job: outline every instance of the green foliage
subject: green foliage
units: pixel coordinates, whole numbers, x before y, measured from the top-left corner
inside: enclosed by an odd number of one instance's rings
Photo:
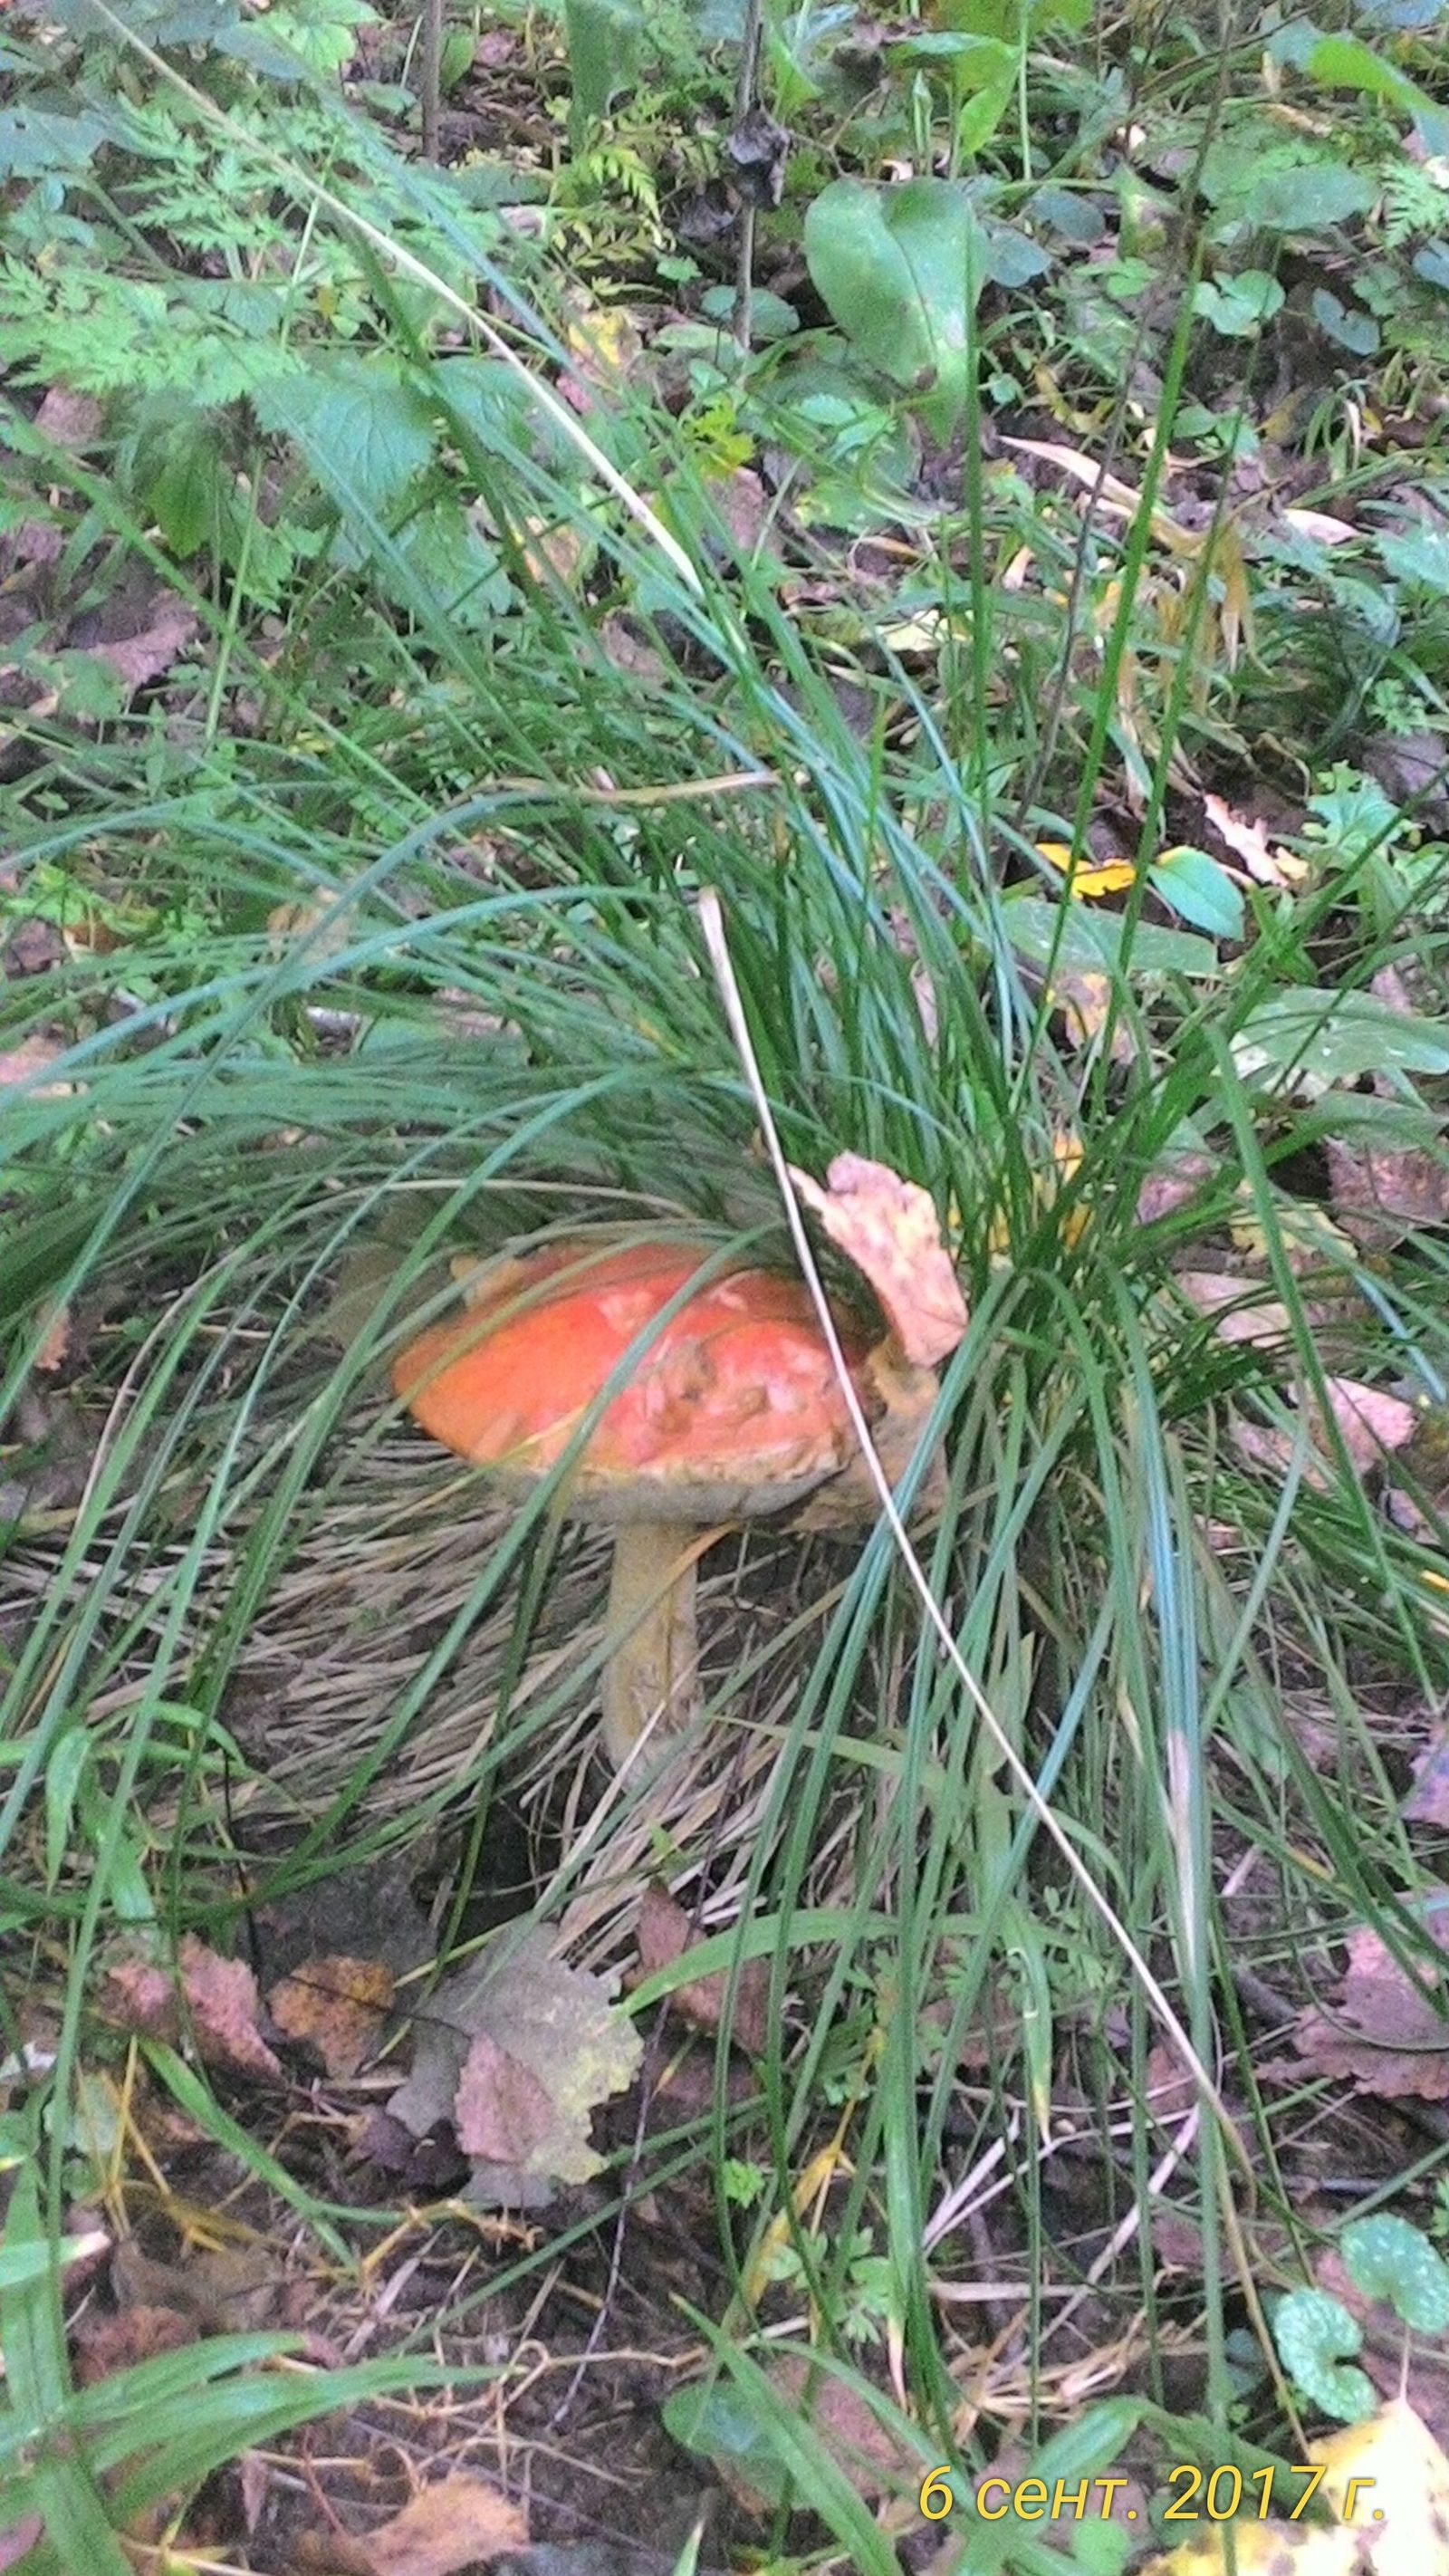
[[[973,365],[972,319],[985,277],[985,253],[978,216],[963,184],[924,178],[882,191],[843,179],[814,199],[805,218],[805,248],[813,282],[860,358],[922,404],[943,436],[960,418]]]
[[[1449,2268],[1426,2235],[1395,2214],[1381,2213],[1346,2224],[1338,2241],[1338,2252],[1355,2286],[1366,2299],[1385,2302],[1418,2335],[1443,2335],[1449,2328]],[[1284,2367],[1310,2402],[1340,2421],[1360,2421],[1374,2411],[1379,2398],[1365,2373],[1343,2362],[1362,2347],[1361,2327],[1340,2300],[1320,2290],[1302,2289],[1278,2301],[1273,2313],[1274,2336]]]
[[[1388,195],[1401,91],[1370,87],[1375,113],[1331,138],[1286,133],[1255,91],[1214,147],[1204,216],[1178,185],[1212,140],[1195,30],[1165,29],[1144,91],[1151,187],[1123,170],[1133,90],[1079,11],[979,0],[911,20],[863,70],[830,11],[776,16],[764,51],[772,105],[803,114],[758,347],[728,345],[731,252],[654,256],[698,172],[672,160],[652,12],[579,35],[575,106],[641,84],[557,174],[539,257],[499,216],[547,183],[493,166],[427,173],[330,95],[349,8],[143,0],[147,41],[182,50],[191,98],[57,0],[57,61],[22,57],[0,326],[23,401],[2,433],[24,480],[6,531],[43,520],[68,587],[107,601],[125,572],[182,597],[197,621],[183,687],[123,687],[38,625],[14,650],[75,693],[22,709],[6,935],[61,927],[68,954],[42,991],[6,983],[6,1043],[39,1043],[6,1094],[8,1402],[57,1301],[86,1317],[76,1367],[99,1424],[78,1500],[50,1500],[26,1429],[6,1440],[19,1642],[5,1671],[0,1840],[11,1938],[73,1959],[46,2128],[0,2150],[24,2176],[0,2263],[12,2416],[0,2429],[58,2565],[116,2565],[114,2500],[186,2491],[218,2461],[288,2425],[426,2374],[415,2360],[365,2376],[270,2368],[272,2346],[205,2345],[174,2375],[76,2395],[56,2301],[70,2186],[92,2181],[89,1993],[106,1936],[126,1923],[173,1931],[235,1906],[237,1816],[264,1826],[256,1875],[281,1889],[388,1839],[457,1852],[477,1800],[545,1775],[598,1670],[597,1562],[559,1545],[552,1498],[473,1530],[465,1566],[380,1390],[408,1304],[454,1251],[476,1251],[583,1209],[704,1225],[762,1258],[791,1258],[758,1118],[709,980],[697,896],[719,892],[762,1082],[788,1153],[822,1172],[844,1147],[922,1181],[953,1228],[973,1321],[941,1392],[952,1475],[925,1542],[964,1671],[946,1662],[881,1534],[791,1575],[785,1609],[743,1587],[709,1689],[755,1766],[744,1823],[712,1784],[712,1973],[767,1963],[772,2012],[757,2101],[720,2098],[666,2154],[708,2157],[725,2240],[761,2255],[759,2303],[732,2311],[719,2381],[669,2418],[703,2455],[810,2505],[852,2566],[894,2566],[896,2547],[757,2358],[806,2310],[823,2365],[927,2467],[960,2416],[955,2277],[975,2277],[952,2195],[962,2172],[1000,2182],[1025,2365],[1048,2391],[1033,2291],[1080,2284],[1075,2224],[1062,2229],[1047,2153],[1062,2069],[1151,2175],[1145,2119],[1129,2140],[1164,2009],[1251,2089],[1250,2041],[1216,2028],[1213,1966],[1237,1931],[1209,1862],[1215,1826],[1270,1860],[1294,1955],[1310,1956],[1414,1865],[1358,1677],[1442,1691],[1448,1648],[1428,1549],[1350,1483],[1253,1471],[1238,1421],[1278,1421],[1324,1366],[1301,1281],[1300,1175],[1354,1120],[1433,1138],[1449,1046],[1368,988],[1407,952],[1431,981],[1444,959],[1442,850],[1359,769],[1337,764],[1346,698],[1436,721],[1449,666],[1433,527],[1389,510],[1344,431],[1338,483],[1291,492],[1309,514],[1352,511],[1341,550],[1287,521],[1272,482],[1293,433],[1259,422],[1243,361],[1269,374],[1310,337],[1346,419],[1358,315],[1408,354],[1425,313],[1443,320],[1431,204]],[[553,294],[581,248],[686,291],[662,341],[577,419]],[[1447,1361],[1433,1251],[1370,1266],[1323,1226],[1329,1297],[1365,1376]],[[1185,832],[1197,780],[1313,777],[1307,878],[1250,883]],[[1186,1310],[1176,1255],[1230,1222],[1257,1234],[1286,1347],[1227,1346]],[[343,2260],[340,2214],[176,2051],[153,2074],[247,2174]],[[609,1905],[687,1831],[671,1812],[622,1845],[640,1782],[573,1842],[541,1909]],[[315,1727],[257,1752],[239,1724],[259,1651],[321,1602]],[[1359,2394],[1343,2314],[1286,2303],[1286,2359],[1308,2393]],[[392,1663],[372,1536],[406,1559],[408,1512],[444,1567]],[[1038,850],[1108,816],[1131,883],[1106,904],[1050,877]],[[1392,2230],[1359,2222],[1343,2251],[1416,2318],[1437,2313],[1438,2280]],[[1109,2465],[1145,2421],[1130,2407],[1090,2408],[1042,2449],[1040,2473],[1069,2479]],[[676,93],[727,114],[737,27],[684,17]],[[322,1342],[328,1286],[375,1228],[397,1243],[362,1331]],[[1307,1670],[1342,1726],[1344,1758],[1322,1771],[1280,1705]],[[95,394],[104,412],[73,454],[28,417],[43,390]],[[1165,1156],[1190,1152],[1223,1176],[1175,1212],[1138,1216]],[[1211,2237],[1224,2205],[1207,2120],[1173,2169]],[[976,2523],[962,2565],[1043,2574],[1044,2544]],[[800,2221],[827,2108],[846,2146],[823,2225]],[[851,2342],[888,2332],[910,2413],[852,2372]],[[1220,2451],[1230,2369],[1210,2300],[1209,2396],[1195,2456]],[[1159,2295],[1124,2262],[1093,2291],[1126,2320]],[[802,231],[831,330],[790,282]],[[1282,296],[1277,251],[1337,281]],[[556,2258],[501,2258],[502,2296]]]
[[[1274,2336],[1285,2371],[1309,2400],[1324,2413],[1347,2423],[1362,2420],[1372,2413],[1378,2400],[1372,2383],[1359,2368],[1345,2365],[1345,2359],[1362,2349],[1362,2331],[1340,2300],[1320,2290],[1295,2290],[1278,2304],[1273,2317]]]

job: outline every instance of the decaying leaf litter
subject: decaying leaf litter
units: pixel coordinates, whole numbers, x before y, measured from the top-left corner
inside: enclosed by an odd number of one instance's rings
[[[862,2167],[853,2141],[891,2060],[892,1963],[886,1929],[899,1898],[905,1848],[872,1881],[880,1929],[856,1913],[860,1853],[901,1782],[911,1666],[899,1631],[881,1639],[833,1738],[841,1771],[794,1895],[819,1934],[740,1963],[729,1935],[750,1916],[763,1853],[789,1851],[774,1785],[781,1742],[810,1747],[819,1698],[802,1718],[797,1694],[859,1549],[729,1539],[704,1583],[706,1676],[760,1658],[719,1742],[699,1741],[611,1824],[611,1793],[588,1764],[588,1657],[600,1658],[598,1542],[542,1534],[556,1551],[530,1648],[503,1592],[473,1626],[466,1657],[438,1654],[493,1547],[510,1533],[475,1490],[399,1439],[373,1389],[333,1495],[359,1543],[312,1518],[236,1663],[216,1780],[239,1832],[242,1881],[358,1818],[385,1829],[420,1789],[430,1804],[414,1859],[384,1898],[385,1873],[328,1930],[319,1917],[275,1938],[264,1904],[171,1945],[152,1937],[107,1952],[101,2054],[78,2096],[80,2145],[111,2180],[116,2241],[107,2272],[96,2229],[76,2223],[79,2342],[100,2381],[228,2326],[282,2324],[313,2336],[310,2358],[341,2361],[412,2319],[421,2346],[447,2312],[453,2357],[507,2365],[503,2419],[484,2394],[465,2440],[484,2458],[481,2480],[457,2466],[459,2409],[425,2403],[354,2417],[355,2485],[313,2468],[313,2434],[298,2449],[245,2456],[189,2544],[276,2555],[284,2527],[298,2564],[402,2570],[497,2559],[526,2531],[517,2500],[543,2472],[554,2441],[557,2378],[570,2382],[579,2456],[615,2444],[631,2364],[613,2357],[620,2326],[643,2320],[639,2444],[656,2497],[686,2456],[642,2428],[674,2375],[698,2372],[704,2349],[672,2303],[699,2300],[700,2247],[718,2243],[712,2196],[658,2144],[657,2119],[698,2141],[721,2101],[743,2131],[774,2027],[805,2048],[842,1923],[867,1932],[852,1969],[870,2027],[840,2101],[798,2139],[785,2205],[751,2241],[749,2302],[809,2342],[831,2309],[856,2316],[868,2388],[904,2396],[888,2269],[851,2189]],[[1439,1080],[1432,991],[1379,990],[1339,1009],[1332,975],[1313,959],[1237,1027],[1233,1055],[1243,1076],[1286,1103],[1327,1104],[1330,1193],[1288,1181],[1277,1225],[1256,1232],[1233,1206],[1232,1165],[1165,1138],[1131,1175],[1141,1224],[1170,1231],[1155,1315],[1186,1352],[1209,1348],[1213,1472],[1237,1508],[1203,1520],[1203,1614],[1221,1620],[1224,1652],[1253,1578],[1240,1481],[1269,1498],[1296,1489],[1330,1558],[1374,1589],[1366,1509],[1418,1549],[1421,1602],[1431,1641],[1442,1632],[1442,1487],[1435,1423],[1374,1338],[1352,1251],[1368,1229],[1434,1230]],[[1098,2391],[1197,2347],[1198,2266],[1161,2298],[1150,2338],[1138,2312],[1124,2328],[1113,2262],[1144,2236],[1104,2138],[1132,2120],[1162,2149],[1167,2198],[1190,2150],[1191,2100],[1160,2082],[1146,2103],[1102,2088],[1123,2028],[1095,2020],[1091,1986],[1009,1944],[1003,1997],[984,1998],[956,1975],[958,1935],[948,1932],[933,1965],[919,2076],[955,2096],[939,2125],[939,2196],[925,2214],[963,2438],[976,2418],[1023,2421],[1034,2400],[1067,2417]],[[1203,977],[1206,1001],[1246,926],[1254,886],[1288,896],[1307,868],[1301,809],[1227,801],[1173,757],[1171,824],[1139,848],[1145,753],[1155,742],[1145,689],[1128,657],[1112,692],[1124,769],[1084,849],[1045,832],[1015,854],[1024,988],[1055,1006],[1063,1054],[1027,1168],[944,1208],[979,1313],[1014,1269],[1029,1273],[1033,1230],[1088,1263],[1112,1216],[1095,1142],[1081,1142],[1098,1055],[1122,1071],[1152,1039],[1173,976]],[[1400,1922],[1396,1949],[1377,1928],[1342,1921],[1347,1966],[1333,1977],[1321,1926],[1305,1918],[1316,1999],[1304,2000],[1290,1905],[1273,1889],[1271,1858],[1232,1848],[1226,1855],[1222,1927],[1257,1963],[1239,1989],[1257,2029],[1291,2041],[1260,2079],[1284,2088],[1277,2154],[1331,2234],[1334,2187],[1346,2171],[1388,2180],[1434,2132],[1436,2008],[1424,1974],[1437,1920]],[[1307,1628],[1283,1622],[1238,1678],[1262,1731],[1287,1713],[1294,1821],[1323,1822],[1314,1786],[1362,1759],[1359,1713],[1398,1796],[1410,1748],[1428,1750],[1429,1690],[1395,1689],[1390,1657],[1324,1676]],[[357,2214],[406,2197],[366,2259],[363,2291],[316,2252],[261,2173],[232,2162],[202,2128],[176,2082],[194,2060],[247,2130],[306,2190]],[[1217,590],[1197,636],[1202,681],[1247,645],[1245,565],[1263,560],[1197,525],[1169,480],[1143,597],[1169,640],[1176,615],[1173,569]],[[542,1946],[514,1917],[469,1967],[434,1978],[440,1935],[483,1929],[457,1914],[449,1842],[467,1819],[457,1788],[504,1767],[509,1833],[482,1910],[512,1913],[543,1887],[553,1915]],[[806,627],[852,615],[926,673],[951,638],[951,616],[894,601],[903,558],[867,541],[848,571],[792,573],[786,603]],[[1040,390],[1049,418],[1018,443],[1048,527],[1091,531],[1092,513],[1130,527],[1138,480],[1104,470]],[[1028,2378],[1018,2326],[1031,2268],[1018,2216],[1001,2188],[1020,2159],[1063,2246],[1086,2244],[1066,2333],[1048,2329]],[[18,981],[63,961],[90,972],[137,928],[123,888],[58,923],[11,905],[7,964]],[[105,1320],[61,1306],[28,1314],[41,1375],[22,1434],[27,1453],[61,1437]],[[43,1600],[68,1515],[92,1487],[115,1416],[98,1412],[92,1443],[20,1484],[21,1510],[37,1514],[19,1575],[21,1608]],[[160,684],[194,640],[163,592],[63,649],[106,662],[123,696]],[[871,2404],[832,2394],[845,2482],[883,2506],[883,2528],[918,2538],[911,2449],[869,2436]],[[1108,925],[1139,900],[1226,946],[1158,950],[1159,974],[1125,1003]],[[536,2372],[527,2341],[540,2314],[526,2199],[530,2160],[557,2166],[563,2246]],[[97,1710],[114,1725],[142,1697],[149,1619],[144,1566],[117,1598],[138,1624]],[[612,2150],[638,2183],[625,2231],[598,2201],[570,2202]],[[1284,509],[1265,529],[1338,555],[1352,518]],[[556,1997],[563,2062],[509,2047],[520,1992],[536,2032]],[[268,909],[267,938],[279,963],[319,930],[307,905]],[[199,1441],[167,1497],[168,1540],[182,1544],[195,1520]],[[1040,1715],[1046,1637],[993,1688]],[[100,425],[73,397],[53,396],[49,433],[63,445],[93,441]],[[1051,545],[1017,550],[1003,594],[1046,594]],[[212,1539],[199,1597],[224,1607],[235,1529]],[[538,569],[568,585],[585,553],[526,531]],[[79,1776],[51,1793],[47,1832],[63,1838],[91,1785]],[[23,1083],[45,1074],[59,1044],[48,1032],[4,1058]],[[328,1044],[357,1033],[345,997],[323,999],[314,1026]],[[288,1429],[285,1368],[261,1420],[280,1456]],[[581,2531],[599,2498],[587,2485],[551,2508]],[[940,984],[915,966],[915,1008],[941,1022]],[[19,550],[23,581],[57,559],[48,538]],[[381,1752],[373,1712],[417,1704]],[[619,2529],[616,2447],[597,2522]],[[971,1793],[989,1819],[1001,1784],[983,1762]],[[777,2490],[725,2477],[757,2517]],[[733,2034],[713,2077],[700,2023]],[[43,726],[63,701],[42,687],[24,711]],[[1062,1891],[1048,1870],[1033,1893],[1049,1919]],[[1432,2357],[1419,2409],[1432,2424],[1440,2403]],[[852,1131],[826,1123],[814,1172]],[[593,327],[574,350],[584,409]],[[1226,2107],[1240,2130],[1250,2102],[1230,2076]],[[1084,1482],[1078,1529],[1092,1527],[1101,1495]],[[1099,639],[1114,612],[1109,588],[1092,595]],[[1304,2067],[1330,2080],[1298,2113]],[[678,2007],[662,2019],[651,1996],[677,1982]],[[769,543],[808,524],[776,510]],[[1118,1708],[1137,1755],[1128,1675]],[[792,2410],[805,2404],[809,2367],[787,2385]],[[251,2243],[224,2261],[228,2218]],[[722,2271],[708,2313],[731,2316]]]

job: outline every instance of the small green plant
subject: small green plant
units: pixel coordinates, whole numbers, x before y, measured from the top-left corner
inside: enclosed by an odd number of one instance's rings
[[[1322,2412],[1344,2422],[1359,2422],[1372,2414],[1380,2400],[1371,2380],[1351,2359],[1363,2346],[1362,2326],[1340,2299],[1320,2289],[1304,2288],[1281,2298],[1272,2314],[1273,2333],[1282,2365],[1302,2397]],[[1439,2336],[1449,2330],[1449,2267],[1423,2231],[1393,2214],[1380,2214],[1349,2223],[1338,2238],[1337,2251],[1353,2283],[1366,2299],[1386,2302],[1414,2334]]]

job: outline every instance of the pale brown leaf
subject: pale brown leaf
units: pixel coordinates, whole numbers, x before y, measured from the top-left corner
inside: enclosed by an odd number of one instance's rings
[[[1257,1283],[1238,1274],[1185,1270],[1175,1274],[1177,1288],[1201,1314],[1212,1318],[1215,1336],[1228,1343],[1277,1344],[1288,1339],[1291,1328],[1286,1308],[1279,1301],[1263,1300]]]
[[[482,2481],[466,2473],[454,2473],[421,2490],[397,2515],[360,2541],[370,2576],[457,2576],[457,2571],[483,2565],[505,2552],[527,2548],[529,2533],[525,2512]]]
[[[135,691],[166,672],[197,633],[198,619],[184,603],[161,595],[150,625],[134,635],[86,647],[87,657],[104,663],[117,674],[128,691]]]
[[[1208,1151],[1188,1150],[1168,1157],[1157,1169],[1148,1173],[1140,1188],[1136,1209],[1137,1223],[1144,1225],[1152,1224],[1188,1205],[1202,1193],[1217,1175],[1218,1160]]]
[[[1359,1244],[1390,1245],[1412,1228],[1449,1225],[1449,1154],[1419,1149],[1379,1151],[1330,1137],[1326,1142],[1330,1186],[1334,1208]]]
[[[34,1367],[48,1373],[58,1372],[69,1354],[72,1328],[71,1312],[67,1304],[62,1303],[51,1306],[47,1311],[43,1336],[35,1355]]]
[[[469,2045],[455,2095],[454,2118],[460,2146],[465,2154],[522,2169],[549,2143],[556,2124],[556,2106],[545,2084],[493,2037],[484,2032]]]
[[[1333,546],[1354,540],[1359,533],[1357,529],[1339,517],[1306,507],[1289,506],[1282,513],[1283,523],[1296,533],[1328,546]]]
[[[1422,1968],[1404,1969],[1372,1928],[1360,1925],[1348,1938],[1348,1963],[1333,2011],[1308,2010],[1300,2019],[1294,2045],[1316,2072],[1386,2098],[1402,2097],[1438,2101],[1449,2098],[1449,2018],[1434,2005],[1432,1980]],[[1424,1911],[1423,1924],[1438,1949],[1449,1949],[1449,1908],[1441,1905]],[[1441,2001],[1449,2005],[1449,1995],[1440,1988]]]
[[[75,392],[56,384],[47,391],[35,417],[35,427],[54,443],[74,453],[82,452],[94,443],[100,433],[103,417],[102,405],[92,396]]]
[[[198,2053],[207,2064],[278,2080],[284,2071],[257,2029],[259,2002],[255,1978],[245,1961],[225,1959],[188,1933],[178,1947],[179,1984],[166,1967],[141,1955],[117,1957],[108,1964],[104,2003],[108,2017],[126,2028],[173,2043],[186,2034],[193,2037]]]
[[[472,2193],[482,2204],[544,2206],[556,2181],[585,2182],[601,2169],[601,2159],[588,2140],[592,2111],[634,2080],[643,2045],[631,2022],[613,2009],[604,1980],[552,1957],[546,1936],[535,1932],[513,1946],[503,1940],[437,1988],[416,2028],[412,2071],[386,2107],[416,2138],[424,2138],[440,2120],[458,2117],[457,2095],[473,2043],[484,2037],[532,2078],[550,2105],[550,2123],[523,2158],[476,2155]],[[485,2118],[485,2079],[498,2063],[486,2051],[476,2062],[465,2107],[470,2125]],[[510,2094],[509,2117],[517,2116],[525,2096],[516,2086]],[[542,2116],[537,2096],[528,2093],[525,2108]]]
[[[1406,1821],[1427,1823],[1440,1827],[1449,1827],[1449,1723],[1440,1721],[1427,1747],[1414,1761],[1414,1784],[1402,1802],[1401,1813]]]
[[[1091,1046],[1105,1029],[1111,1016],[1112,984],[1108,974],[1091,969],[1058,966],[1053,975],[1048,996],[1051,1007],[1061,1012],[1071,1041],[1083,1047]],[[1110,1042],[1110,1060],[1120,1065],[1132,1064],[1137,1053],[1136,1041],[1126,1015],[1120,1009],[1113,1024]]]
[[[650,1883],[641,1902],[638,1926],[639,1968],[645,1977],[685,1955],[691,1945],[692,1929],[688,1914],[664,1889]],[[765,1959],[746,1962],[736,1982],[729,2028],[731,2038],[750,2054],[762,2054],[768,2035],[769,1969]],[[719,2028],[729,1992],[729,1973],[720,1969],[672,1990],[669,2007],[700,2030],[711,2034]]]
[[[870,1159],[850,1153],[839,1155],[829,1165],[825,1190],[807,1174],[790,1166],[795,1188],[831,1238],[866,1276],[909,1363],[930,1368],[957,1346],[967,1327],[968,1315],[964,1297],[942,1237],[934,1204],[926,1190]]]
[[[321,1955],[306,1960],[272,1989],[267,2004],[272,2021],[289,2037],[309,2043],[321,2058],[329,2075],[344,2079],[353,2076],[377,2046],[394,1994],[393,1974],[382,1962],[345,1955]]]
[[[1209,792],[1203,799],[1205,815],[1229,850],[1240,860],[1248,875],[1256,882],[1277,887],[1301,881],[1306,872],[1305,864],[1280,846],[1270,849],[1265,825],[1238,813],[1223,799]]]
[[[64,1051],[57,1042],[38,1036],[24,1038],[16,1048],[0,1054],[0,1088],[31,1082],[37,1074],[44,1072]],[[40,1087],[39,1097],[66,1091],[70,1086],[49,1084]]]
[[[1412,1437],[1420,1419],[1412,1405],[1396,1397],[1344,1377],[1328,1376],[1325,1381],[1329,1405],[1351,1461],[1361,1476],[1381,1466],[1385,1455],[1403,1447]]]

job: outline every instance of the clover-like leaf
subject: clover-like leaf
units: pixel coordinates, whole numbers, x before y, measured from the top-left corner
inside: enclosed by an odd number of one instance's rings
[[[1382,2213],[1350,2223],[1342,2232],[1339,2252],[1354,2282],[1367,2297],[1387,2300],[1408,2326],[1421,2333],[1439,2333],[1449,2326],[1449,2266],[1420,2230],[1398,2216]]]
[[[1346,2307],[1326,2292],[1305,2288],[1290,2294],[1280,2302],[1273,2320],[1274,2335],[1285,2370],[1309,2398],[1326,2413],[1349,2423],[1367,2415],[1375,2405],[1375,2391],[1363,2370],[1344,2366],[1344,2357],[1357,2353],[1362,2345],[1361,2329]]]

